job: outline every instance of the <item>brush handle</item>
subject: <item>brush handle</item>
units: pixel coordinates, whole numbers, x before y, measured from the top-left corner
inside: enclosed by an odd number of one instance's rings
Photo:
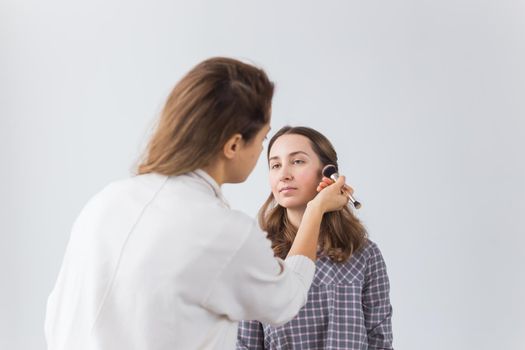
[[[350,192],[349,188],[345,185],[343,187],[343,193],[345,193],[348,197],[352,203],[355,208],[358,209],[362,206],[360,202],[356,200]],[[338,177],[339,177],[337,173],[334,173],[330,178],[335,181],[337,181]]]

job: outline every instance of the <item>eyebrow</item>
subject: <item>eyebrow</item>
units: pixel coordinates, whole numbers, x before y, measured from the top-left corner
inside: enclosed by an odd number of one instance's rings
[[[309,156],[309,154],[303,151],[294,151],[296,152],[292,152],[287,155],[290,156],[294,156],[298,154],[303,154],[307,156],[308,158]],[[279,156],[274,156],[268,159],[270,160],[267,161],[273,161],[271,160],[279,159]]]

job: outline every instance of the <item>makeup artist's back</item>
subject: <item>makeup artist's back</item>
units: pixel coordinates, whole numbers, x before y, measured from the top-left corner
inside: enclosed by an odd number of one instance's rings
[[[198,170],[184,175],[172,177],[155,174],[141,175],[111,184],[89,201],[75,223],[57,283],[49,299],[46,323],[46,333],[49,349],[149,349],[223,349],[234,348],[238,319],[256,319],[277,324],[283,323],[292,318],[304,302],[305,295],[298,293],[300,280],[281,272],[281,262],[274,258],[269,242],[252,219],[239,212],[229,209],[216,182],[204,171]]]

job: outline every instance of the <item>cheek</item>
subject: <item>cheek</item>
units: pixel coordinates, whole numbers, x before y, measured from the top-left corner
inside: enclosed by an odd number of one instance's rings
[[[277,191],[277,187],[279,180],[278,182],[278,178],[271,173],[270,172],[269,178],[269,182],[271,190],[275,197]]]
[[[317,173],[314,171],[309,171],[297,175],[296,180],[301,183],[302,187],[313,191],[316,192],[317,185],[318,185],[321,179],[321,175],[317,176]]]

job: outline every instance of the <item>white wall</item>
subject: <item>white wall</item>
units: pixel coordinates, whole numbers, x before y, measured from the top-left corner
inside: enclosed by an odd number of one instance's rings
[[[43,326],[45,300],[55,281],[72,223],[86,200],[110,180],[130,175],[153,122],[173,84],[199,60],[220,54],[250,60],[263,66],[277,85],[272,122],[274,131],[286,124],[314,126],[327,135],[338,149],[341,167],[364,205],[359,214],[386,257],[391,281],[396,349],[523,349],[525,324],[524,224],[525,200],[525,3],[521,1],[447,1],[210,1],[60,1],[0,0],[0,208],[0,273],[0,349],[44,349]],[[269,192],[263,159],[245,185],[225,186],[225,192],[233,206],[254,214]]]

